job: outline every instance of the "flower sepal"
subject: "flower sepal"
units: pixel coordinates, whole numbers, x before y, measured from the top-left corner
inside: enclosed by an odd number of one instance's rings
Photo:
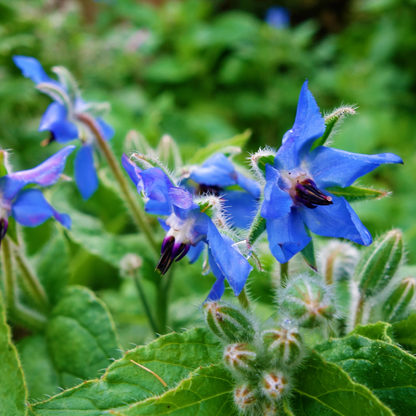
[[[365,201],[377,199],[378,200],[385,197],[389,196],[390,192],[384,190],[380,190],[369,188],[354,186],[349,186],[344,188],[339,186],[334,186],[328,187],[325,190],[338,197],[344,197],[348,202],[352,202]]]
[[[255,153],[250,156],[249,160],[252,170],[258,179],[264,183],[266,176],[266,165],[274,166],[275,157],[277,152],[271,148],[267,147],[263,149],[260,149]]]
[[[75,79],[71,73],[68,69],[62,66],[56,66],[51,69],[57,76],[59,81],[65,88],[72,102],[76,100],[76,99],[80,97],[80,90],[78,85]]]
[[[70,97],[67,91],[53,83],[46,82],[42,82],[36,86],[37,89],[47,95],[53,100],[66,107],[69,119],[72,119],[72,115],[74,114],[74,107]]]

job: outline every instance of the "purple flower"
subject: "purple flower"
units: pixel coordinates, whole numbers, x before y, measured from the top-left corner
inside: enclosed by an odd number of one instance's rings
[[[91,197],[98,187],[98,179],[94,162],[94,144],[95,138],[93,133],[80,119],[80,114],[87,114],[93,117],[104,138],[108,140],[115,134],[113,128],[97,115],[106,111],[105,105],[94,103],[86,103],[81,97],[80,92],[71,74],[64,67],[56,67],[52,69],[58,75],[59,81],[54,80],[47,75],[39,61],[32,57],[20,56],[14,56],[13,60],[24,76],[32,80],[39,90],[47,94],[54,100],[43,114],[38,131],[51,131],[51,140],[55,140],[60,143],[65,143],[80,138],[82,145],[75,158],[74,165],[74,175],[77,186],[84,200]]]
[[[289,11],[285,8],[280,6],[271,7],[267,10],[265,20],[267,24],[277,29],[286,28],[290,26],[290,15]]]
[[[311,239],[305,230],[305,226],[314,233],[323,236],[349,239],[357,244],[368,245],[373,241],[370,234],[345,198],[332,195],[328,188],[333,186],[346,187],[352,185],[355,180],[385,163],[403,163],[400,157],[390,153],[371,155],[356,154],[321,146],[311,150],[313,143],[325,133],[325,122],[313,96],[310,92],[306,80],[301,91],[294,126],[283,136],[282,145],[276,155],[273,166],[266,164],[266,183],[264,191],[264,201],[261,208],[261,214],[266,221],[270,250],[277,260],[282,263],[286,262],[308,244]]]
[[[8,217],[13,217],[16,221],[22,225],[30,227],[35,227],[43,223],[48,219],[53,217],[65,227],[69,229],[71,226],[71,220],[68,215],[57,212],[46,200],[40,190],[32,188],[28,189],[23,189],[26,185],[35,184],[42,186],[49,186],[56,183],[64,169],[67,157],[75,148],[75,146],[67,146],[48,159],[37,167],[33,169],[18,172],[10,173],[0,177],[0,240],[4,238],[8,225]]]
[[[153,168],[142,170],[138,168],[124,155],[122,161],[124,167],[140,193],[146,198],[146,212],[161,215],[168,215],[166,221],[159,219],[160,224],[167,232],[162,245],[160,258],[156,268],[162,275],[166,273],[173,262],[178,261],[188,254],[191,262],[196,261],[206,245],[208,249],[208,259],[210,267],[217,280],[207,298],[213,300],[220,299],[225,289],[224,281],[227,279],[236,296],[240,293],[244,286],[252,267],[243,255],[235,248],[234,241],[229,237],[223,234],[207,213],[212,213],[217,207],[213,206],[218,203],[218,198],[196,200],[192,194],[185,189],[175,186],[164,172],[159,168]]]

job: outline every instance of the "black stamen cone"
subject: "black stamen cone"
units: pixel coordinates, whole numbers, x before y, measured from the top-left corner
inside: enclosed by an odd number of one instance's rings
[[[172,256],[173,246],[174,248],[175,241],[174,237],[171,237],[166,243],[164,247],[164,249],[158,262],[156,268],[161,274],[162,275],[164,275],[169,269],[174,260]]]
[[[0,245],[1,243],[1,242],[4,238],[6,234],[7,230],[8,224],[6,220],[2,218],[1,220],[0,218]]]
[[[321,191],[317,187],[315,183],[312,180],[308,179],[304,181],[297,183],[296,186],[297,199],[307,207],[313,209],[320,205],[324,206],[333,204],[331,197],[326,195]]]

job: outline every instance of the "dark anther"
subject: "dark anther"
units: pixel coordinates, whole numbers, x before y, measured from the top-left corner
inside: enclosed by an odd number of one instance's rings
[[[5,237],[8,225],[8,222],[3,218],[1,219],[0,220],[0,244],[4,237]]]
[[[174,261],[178,261],[184,257],[187,253],[191,245],[182,243],[179,247],[175,246],[175,239],[173,236],[163,243],[161,256],[156,267],[156,271],[157,269],[163,276],[167,272]]]
[[[223,192],[223,188],[216,186],[210,186],[202,184],[201,183],[198,187],[197,192],[198,195],[208,194],[208,193],[213,195],[218,196]]]
[[[329,205],[333,204],[331,197],[326,195],[318,189],[315,183],[311,179],[307,179],[303,181],[296,184],[296,191],[297,195],[296,199],[307,207],[313,209],[320,205]]]

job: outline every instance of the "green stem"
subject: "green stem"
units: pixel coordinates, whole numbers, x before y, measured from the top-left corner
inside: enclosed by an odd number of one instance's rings
[[[251,309],[250,306],[250,302],[245,286],[242,291],[240,293],[237,298],[242,307],[249,311]]]
[[[167,320],[168,304],[168,298],[169,290],[171,283],[173,279],[173,274],[174,268],[172,265],[167,274],[163,276],[159,283],[157,287],[158,292],[157,293],[157,316],[159,332],[161,335],[166,333]]]
[[[132,194],[129,184],[122,171],[117,160],[108,143],[104,138],[94,119],[87,114],[84,113],[77,115],[77,118],[91,130],[95,137],[98,145],[105,157],[109,166],[113,173],[115,178],[119,184],[132,217],[136,224],[145,234],[156,256],[159,256],[159,250],[148,222],[143,211]]]
[[[156,334],[158,333],[158,329],[155,321],[151,312],[150,306],[147,300],[147,298],[144,289],[142,285],[141,280],[139,273],[140,272],[136,270],[133,274],[134,281],[144,308],[146,314],[148,318],[149,323],[154,333]]]
[[[365,299],[363,295],[361,293],[360,295],[360,299],[359,299],[356,311],[354,325],[352,329],[353,329],[359,325],[362,324],[363,317],[364,315]]]
[[[289,262],[285,262],[287,263],[281,263],[280,266],[280,284],[282,288],[285,288],[287,284],[287,282],[289,275]]]

